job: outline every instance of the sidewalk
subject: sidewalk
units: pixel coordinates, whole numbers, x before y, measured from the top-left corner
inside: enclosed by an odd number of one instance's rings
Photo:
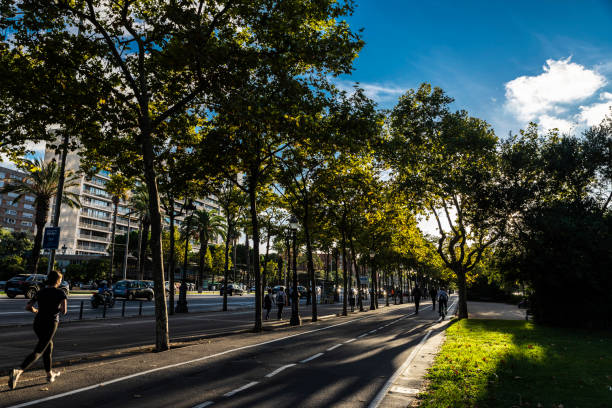
[[[445,321],[439,323],[431,329],[425,341],[417,346],[392,379],[384,396],[379,402],[370,404],[369,408],[401,408],[417,406],[417,395],[426,388],[426,375],[441,347],[445,340],[445,330],[452,322],[452,315],[456,310],[456,297],[451,297],[448,316]],[[520,309],[515,305],[487,302],[468,302],[469,319],[525,320],[525,311]]]

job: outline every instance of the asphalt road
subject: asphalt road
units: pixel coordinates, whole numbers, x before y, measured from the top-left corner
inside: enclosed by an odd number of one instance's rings
[[[280,328],[260,334],[248,334],[226,337],[161,353],[147,353],[95,363],[87,363],[61,368],[62,374],[55,384],[45,384],[40,370],[26,373],[17,390],[8,392],[6,385],[0,385],[0,405],[17,407],[34,406],[57,407],[115,407],[119,406],[142,407],[271,407],[367,407],[386,382],[404,362],[430,329],[435,328],[437,316],[426,303],[419,315],[414,315],[412,305],[399,305],[370,312],[329,319],[297,328]],[[209,314],[193,315],[195,326]],[[240,320],[238,312],[222,318]],[[66,332],[69,325],[61,329]]]
[[[32,314],[24,309],[28,300],[21,297],[10,299],[3,295],[0,299],[0,326],[30,324],[32,320]],[[79,320],[81,302],[83,302],[83,319],[100,319],[103,315],[103,307],[92,309],[90,301],[91,295],[71,295],[68,300],[68,314],[63,317],[63,321]],[[218,295],[187,295],[189,310],[194,312],[213,311],[220,311],[222,307],[223,297]],[[132,301],[127,300],[125,304],[124,316],[136,316],[140,314],[147,316],[154,316],[154,302],[136,300]],[[228,310],[235,310],[249,308],[253,306],[254,295],[246,295],[242,296],[228,296]],[[118,298],[113,308],[107,308],[106,314],[107,318],[121,317],[124,299]],[[177,294],[174,300],[178,300]]]

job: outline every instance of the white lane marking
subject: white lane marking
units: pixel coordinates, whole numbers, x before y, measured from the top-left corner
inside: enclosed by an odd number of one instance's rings
[[[296,365],[295,363],[291,363],[293,364],[288,364],[279,368],[268,374],[265,377],[269,378],[272,377],[282,371],[286,369]]]
[[[380,330],[384,328],[386,326],[382,326],[377,329],[378,330]]]
[[[343,345],[341,344],[337,344],[327,349],[326,351],[331,351]]]
[[[308,358],[301,361],[299,362],[302,363],[306,363],[319,357],[323,355],[325,353],[318,353]]]
[[[230,397],[234,395],[255,385],[259,383],[260,382],[254,381],[253,381],[241,387],[224,394],[225,397]]]
[[[204,408],[209,406],[215,403],[212,401],[206,401],[193,407],[191,408]]]
[[[389,389],[392,386],[396,379],[408,369],[413,360],[420,351],[425,341],[427,340],[431,333],[429,330],[413,350],[406,361],[395,372],[387,381],[380,390],[372,401],[368,406],[368,408],[377,408],[383,400]]]
[[[367,333],[365,333],[360,335],[356,338],[359,339],[365,337],[369,334]]]
[[[245,346],[190,360],[169,365],[135,373],[127,376],[117,378],[100,383],[47,397],[22,403],[17,405],[11,406],[6,408],[20,408],[38,404],[44,402],[57,399],[113,384],[119,382],[146,375],[156,372],[185,365],[210,359],[233,352],[252,348],[273,343],[291,338],[325,330],[326,330],[375,316],[370,315],[340,323],[295,334],[263,342]]]
[[[377,332],[377,329],[373,330],[372,330],[368,332],[368,334],[372,334]]]
[[[344,342],[345,344],[350,343],[356,340],[356,338],[353,338]]]

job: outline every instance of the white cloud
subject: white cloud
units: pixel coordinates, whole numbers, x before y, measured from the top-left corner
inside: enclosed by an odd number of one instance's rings
[[[26,142],[25,146],[27,150],[33,153],[25,156],[31,158],[33,157],[44,158],[45,150],[46,146],[46,142],[35,143],[31,142]],[[0,166],[7,167],[12,169],[16,169],[16,165],[6,157],[0,154]]]
[[[541,115],[538,119],[539,124],[545,131],[554,129],[558,129],[562,133],[570,133],[572,129],[576,128],[576,123],[568,120],[553,116],[545,115]]]
[[[583,122],[586,122],[587,126],[599,125],[606,115],[612,117],[612,93],[608,92],[604,92],[600,95],[600,99],[605,101],[601,103],[597,103],[587,106],[579,106],[580,112],[577,116],[578,119]]]
[[[544,72],[536,76],[521,76],[505,84],[506,92],[506,107],[521,120],[528,121],[537,119],[544,115],[565,113],[566,105],[579,102],[590,97],[598,90],[606,84],[606,78],[598,72],[586,68],[579,64],[571,62],[571,58],[566,59],[556,60],[549,59],[543,67]]]
[[[396,101],[399,96],[406,92],[406,89],[395,86],[386,86],[378,84],[358,83],[354,83],[349,81],[337,80],[335,82],[336,87],[349,93],[354,92],[354,86],[357,86],[363,89],[366,95],[373,100],[379,103],[392,101]]]

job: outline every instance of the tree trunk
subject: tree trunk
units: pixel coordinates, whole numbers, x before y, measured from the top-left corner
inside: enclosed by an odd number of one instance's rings
[[[250,250],[249,237],[248,231],[249,230],[245,229],[245,236],[246,256],[246,266],[247,280],[250,280],[251,266]],[[234,274],[234,280],[236,279],[235,272]]]
[[[375,277],[376,276],[375,259],[371,259],[371,288],[370,310],[375,310],[376,308],[376,300],[375,300],[377,296],[376,292]]]
[[[139,219],[138,238],[138,251],[137,268],[138,277],[140,277],[140,273],[142,260],[143,253],[142,255],[142,243],[143,231],[144,217],[140,215]]]
[[[249,190],[250,210],[253,239],[253,249],[254,253],[253,260],[253,264],[255,283],[255,322],[253,330],[254,332],[258,333],[262,331],[262,302],[260,300],[262,296],[261,277],[259,257],[259,227],[257,210],[256,199],[257,180],[252,174],[249,183]],[[248,246],[248,238],[247,241],[247,259],[249,259]]]
[[[347,303],[348,287],[347,289],[348,281],[347,271],[346,252],[346,238],[345,234],[344,227],[342,227],[342,239],[341,243],[342,247],[343,272],[343,299],[342,316],[347,316]]]
[[[459,294],[458,305],[458,319],[468,319],[467,296],[467,291],[466,274],[462,267],[458,267],[455,271],[457,278],[458,290]]]
[[[264,261],[262,281],[262,298],[259,300],[261,301],[263,306],[263,302],[265,295],[267,283],[267,279],[268,269],[267,271],[269,254],[270,240],[270,233],[271,227],[269,223],[267,226],[266,249],[266,251],[264,257]]]
[[[208,245],[208,240],[203,236],[205,235],[203,229],[200,232],[200,241],[199,262],[199,266],[198,283],[199,283],[198,290],[200,294],[203,289],[204,265],[205,258],[206,252]]]
[[[312,322],[316,322],[318,319],[317,311],[316,292],[316,283],[312,250],[311,238],[308,223],[308,213],[307,204],[304,206],[306,207],[304,225],[304,229],[306,241],[307,260],[307,264],[310,281],[311,290],[312,316]]]
[[[36,233],[35,237],[34,244],[31,255],[30,266],[29,266],[31,274],[36,274],[37,272],[38,265],[43,238],[44,228],[47,222],[49,210],[49,199],[37,202],[36,209]]]
[[[224,285],[223,302],[222,311],[228,311],[227,302],[227,284],[229,272],[229,249],[230,233],[232,229],[231,225],[228,221],[228,227],[226,236],[225,241],[224,256],[225,254],[224,261]],[[214,274],[213,276],[213,285],[214,283]]]
[[[114,203],[113,218],[111,236],[111,242],[109,274],[109,279],[112,283],[113,275],[113,267],[114,257],[115,241],[116,227],[117,219],[118,205],[119,201],[118,197],[113,196],[112,199],[113,205]],[[129,235],[129,230],[128,233]]]
[[[153,263],[153,269],[156,323],[156,351],[164,351],[169,349],[169,332],[168,325],[167,306],[165,296],[165,282],[163,265],[162,230],[161,216],[158,190],[154,165],[154,153],[150,130],[143,130],[141,134],[143,159],[144,163],[144,173],[149,195],[149,209],[151,228],[151,248]],[[146,125],[147,118],[142,126],[146,129]]]
[[[169,314],[174,314],[174,303],[175,281],[175,250],[176,252],[175,243],[175,227],[174,198],[169,196],[170,208],[170,243],[169,266]]]

